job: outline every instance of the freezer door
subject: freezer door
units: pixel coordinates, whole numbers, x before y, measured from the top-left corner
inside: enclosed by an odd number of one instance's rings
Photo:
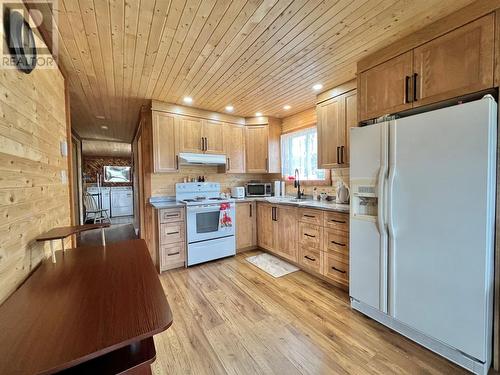
[[[351,200],[350,237],[350,296],[355,299],[387,313],[387,232],[385,223],[384,210],[385,183],[388,167],[388,129],[389,123],[381,123],[360,128],[352,128],[350,139],[351,154],[350,165]]]
[[[446,108],[397,120],[390,128],[390,173],[388,185],[388,220],[391,243],[389,254],[390,274],[389,297],[390,314],[398,320],[483,362],[487,362],[491,351],[491,308],[493,284],[493,240],[495,196],[496,103],[490,97],[478,101]]]

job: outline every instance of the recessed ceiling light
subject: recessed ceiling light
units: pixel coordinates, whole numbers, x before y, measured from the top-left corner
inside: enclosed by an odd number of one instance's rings
[[[255,116],[260,117],[262,116],[262,113],[261,112],[257,112],[256,111]]]
[[[286,105],[282,108],[285,110],[287,110],[291,109],[291,106],[290,105]]]
[[[104,125],[100,126],[102,128],[100,129],[107,130],[108,130],[108,126]]]
[[[229,112],[233,112],[234,108],[232,105],[227,105],[225,108],[226,111]]]
[[[184,103],[189,104],[191,104],[193,101],[194,100],[190,97],[187,96],[183,98]]]
[[[312,89],[317,91],[322,89],[323,87],[323,85],[318,83],[318,84],[313,85]]]

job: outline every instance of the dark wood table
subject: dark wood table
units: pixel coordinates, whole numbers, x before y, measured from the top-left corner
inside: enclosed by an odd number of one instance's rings
[[[165,330],[172,324],[172,314],[145,242],[141,240],[130,240],[104,246],[75,248],[65,253],[56,251],[57,264],[47,259],[40,266],[0,307],[0,374],[50,374],[64,370],[68,373],[120,373],[128,370],[135,373],[150,373],[150,365],[156,357],[152,336]]]
[[[73,226],[57,227],[50,230],[42,234],[35,238],[36,241],[51,241],[50,243],[52,258],[52,262],[56,263],[54,244],[54,240],[61,240],[63,253],[65,250],[64,243],[64,239],[71,235],[77,234],[86,231],[97,229],[101,229],[101,237],[102,245],[106,245],[105,239],[104,228],[110,227],[110,223],[100,223],[96,224],[74,225]]]

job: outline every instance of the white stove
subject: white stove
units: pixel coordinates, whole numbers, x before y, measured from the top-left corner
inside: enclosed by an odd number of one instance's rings
[[[236,250],[235,239],[235,201],[231,199],[220,198],[220,183],[198,182],[200,183],[176,183],[176,200],[182,202],[186,205],[187,243],[188,241],[187,262],[188,266],[224,257],[235,255]]]

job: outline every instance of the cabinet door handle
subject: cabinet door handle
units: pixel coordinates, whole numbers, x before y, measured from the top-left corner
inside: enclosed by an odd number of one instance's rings
[[[204,151],[205,150],[204,145],[204,137],[201,137],[201,151]]]
[[[227,161],[227,169],[229,172],[231,168],[230,165],[230,159],[228,156]]]
[[[413,75],[413,101],[417,101],[418,100],[417,95],[417,79],[418,75],[419,74],[415,73]]]
[[[311,235],[307,233],[303,233],[305,234],[303,235],[311,238],[315,238],[316,236],[315,235]]]
[[[180,215],[177,213],[173,214],[167,214],[164,216],[169,217],[177,217]]]
[[[331,243],[335,244],[339,246],[346,246],[346,244],[340,243],[332,240]]]
[[[252,209],[252,205],[250,202],[249,209],[249,217],[252,217],[253,215]]]
[[[276,221],[276,207],[272,207],[272,220],[275,221]]]
[[[304,256],[304,258],[310,260],[310,261],[314,261],[317,259],[313,258],[312,258],[308,256]]]
[[[344,164],[344,146],[340,146],[340,152],[341,150],[340,154],[341,158],[340,157],[341,163],[339,164]]]
[[[209,150],[208,149],[208,139],[209,138],[205,137],[205,151]]]
[[[178,251],[174,253],[168,253],[167,256],[171,256],[180,254],[180,252]]]
[[[179,157],[180,156],[176,155],[175,160],[176,169],[178,170],[179,168]]]
[[[337,164],[341,164],[339,162],[339,155],[340,147],[337,147]]]
[[[333,266],[331,268],[336,271],[344,274],[347,272],[343,270],[341,270]]]
[[[341,221],[333,219],[329,220],[332,222],[344,224],[347,222],[345,221]]]
[[[305,214],[302,216],[309,218],[316,218],[316,216],[312,215]]]
[[[405,76],[405,88],[404,103],[406,104],[411,103],[411,101],[409,95],[410,78],[412,77],[408,76]]]
[[[179,234],[179,231],[175,231],[177,232],[167,232],[166,234],[168,235]]]

